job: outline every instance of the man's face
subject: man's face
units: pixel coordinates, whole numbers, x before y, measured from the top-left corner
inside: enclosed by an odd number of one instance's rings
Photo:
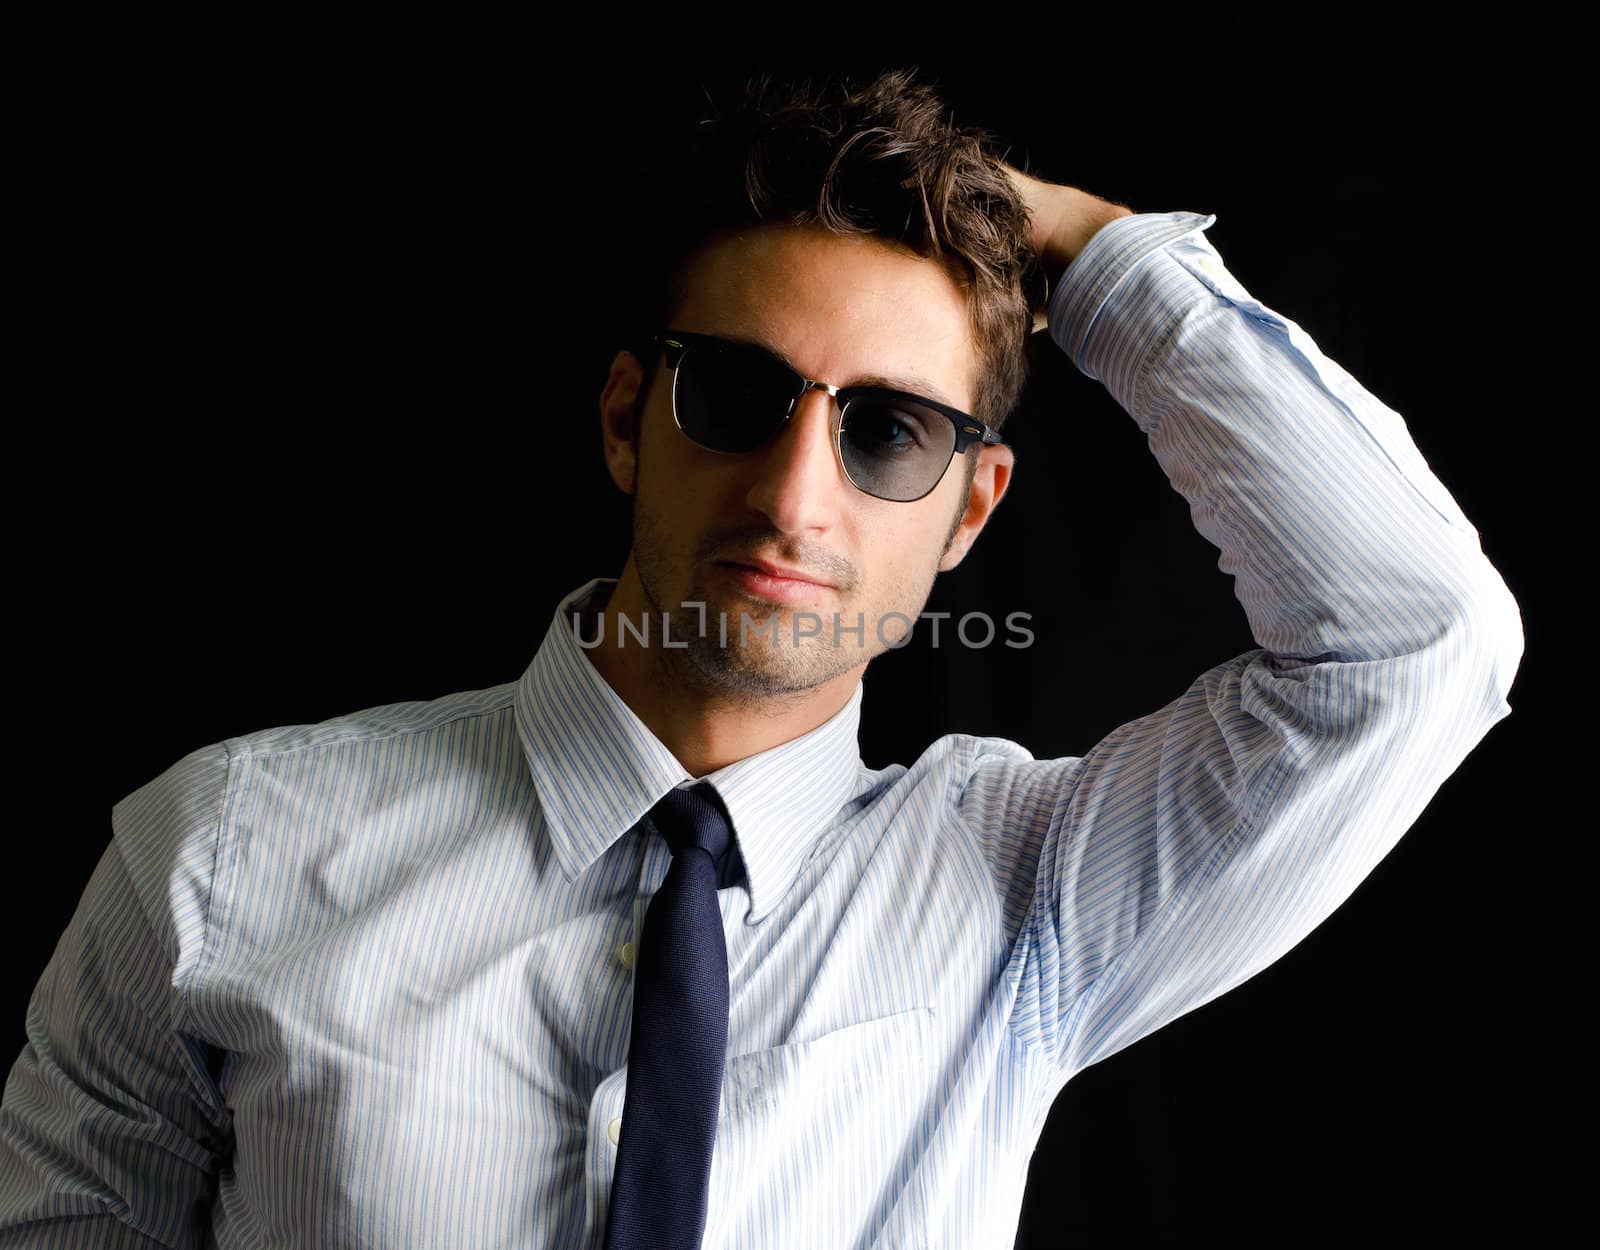
[[[903,637],[925,604],[937,572],[959,562],[988,514],[957,528],[968,512],[964,464],[975,451],[954,457],[938,486],[920,501],[896,503],[868,496],[849,481],[838,460],[833,437],[834,400],[821,390],[806,391],[781,433],[756,451],[733,455],[702,449],[676,428],[671,406],[672,371],[660,362],[639,418],[633,549],[619,592],[636,576],[639,596],[658,630],[665,611],[673,640],[688,646],[663,653],[662,663],[687,663],[704,682],[723,691],[759,696],[808,690],[857,668]],[[765,225],[720,241],[700,255],[671,328],[759,342],[805,375],[844,387],[868,376],[895,378],[896,385],[972,412],[977,365],[964,295],[941,267],[869,237],[838,235],[816,227]],[[761,558],[800,571],[821,584],[782,596],[733,565]],[[1005,482],[979,470],[997,500]],[[613,473],[628,488],[617,462],[629,453],[613,448]],[[985,455],[1010,466],[1006,448]],[[742,636],[741,613],[753,624]],[[626,592],[617,607],[631,611]]]

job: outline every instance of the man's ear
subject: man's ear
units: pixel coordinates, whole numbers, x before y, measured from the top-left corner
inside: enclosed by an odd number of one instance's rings
[[[1015,462],[1015,453],[1008,444],[996,444],[983,447],[965,500],[965,504],[954,525],[944,553],[937,567],[939,573],[957,567],[975,541],[1008,488]]]
[[[600,400],[603,447],[608,469],[619,490],[631,496],[636,490],[638,450],[641,422],[647,394],[642,388],[644,367],[631,351],[621,350],[615,357]]]

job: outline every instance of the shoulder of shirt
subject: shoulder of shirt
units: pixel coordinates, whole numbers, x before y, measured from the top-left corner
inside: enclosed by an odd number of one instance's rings
[[[225,739],[219,744],[235,757],[259,758],[353,743],[374,743],[409,734],[435,730],[456,721],[501,713],[514,706],[516,681],[482,689],[450,693],[430,700],[415,700],[377,705],[312,723],[289,724],[261,729]]]
[[[252,764],[291,753],[330,750],[352,744],[381,744],[405,735],[430,732],[472,718],[504,714],[514,706],[515,681],[484,689],[451,693],[437,698],[376,705],[314,723],[282,725],[210,742],[185,754],[112,805],[112,833],[127,865],[136,896],[153,923],[161,930],[177,964],[176,984],[192,975],[208,930],[213,875],[221,871],[217,849],[229,839],[243,795],[251,790]]]
[[[180,810],[186,810],[191,818],[217,813],[241,763],[353,744],[377,744],[405,735],[432,731],[465,719],[503,713],[514,705],[515,681],[483,689],[451,693],[434,699],[376,705],[316,722],[275,726],[217,740],[191,750],[118,801],[113,808],[115,822],[133,821],[137,812],[166,810],[167,823],[175,823]]]
[[[952,731],[932,741],[910,766],[898,765],[886,770],[867,770],[868,777],[898,781],[906,777],[912,785],[941,774],[962,785],[981,768],[1005,762],[1020,763],[1036,762],[1033,754],[1021,744],[1003,737]]]
[[[1083,764],[1083,758],[1072,755],[1038,758],[1026,746],[1008,738],[965,733],[947,734],[931,744],[912,771],[926,767],[932,775],[942,775],[949,788],[949,800],[960,809],[971,802],[1015,807],[1032,802],[1037,795],[1058,793]]]

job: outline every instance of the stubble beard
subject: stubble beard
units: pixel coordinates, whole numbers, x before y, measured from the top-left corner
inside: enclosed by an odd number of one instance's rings
[[[634,559],[641,587],[651,612],[653,662],[664,684],[686,684],[743,706],[788,702],[860,665],[885,648],[875,646],[871,623],[867,626],[865,646],[858,643],[854,633],[841,633],[841,644],[835,647],[832,636],[832,611],[815,611],[816,621],[801,617],[802,631],[821,625],[817,635],[795,639],[795,613],[806,612],[707,590],[698,575],[679,602],[661,590],[670,580],[671,562],[654,543],[650,522],[635,508]],[[664,618],[670,623],[671,647],[665,645],[659,627]]]

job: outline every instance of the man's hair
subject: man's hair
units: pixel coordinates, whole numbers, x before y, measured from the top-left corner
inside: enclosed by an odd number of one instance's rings
[[[969,324],[979,364],[972,415],[999,430],[1019,401],[1027,376],[1031,304],[1040,301],[1043,277],[1033,250],[1027,209],[991,150],[997,136],[981,128],[955,125],[940,94],[912,68],[887,70],[862,87],[845,76],[791,81],[764,74],[746,80],[743,97],[678,132],[654,152],[647,220],[639,223],[636,302],[625,308],[624,345],[646,365],[641,397],[650,389],[662,356],[648,336],[668,327],[686,299],[688,274],[702,249],[732,232],[763,223],[820,225],[834,232],[872,235],[939,262],[968,296]],[[976,454],[966,456],[968,485],[976,465]]]

